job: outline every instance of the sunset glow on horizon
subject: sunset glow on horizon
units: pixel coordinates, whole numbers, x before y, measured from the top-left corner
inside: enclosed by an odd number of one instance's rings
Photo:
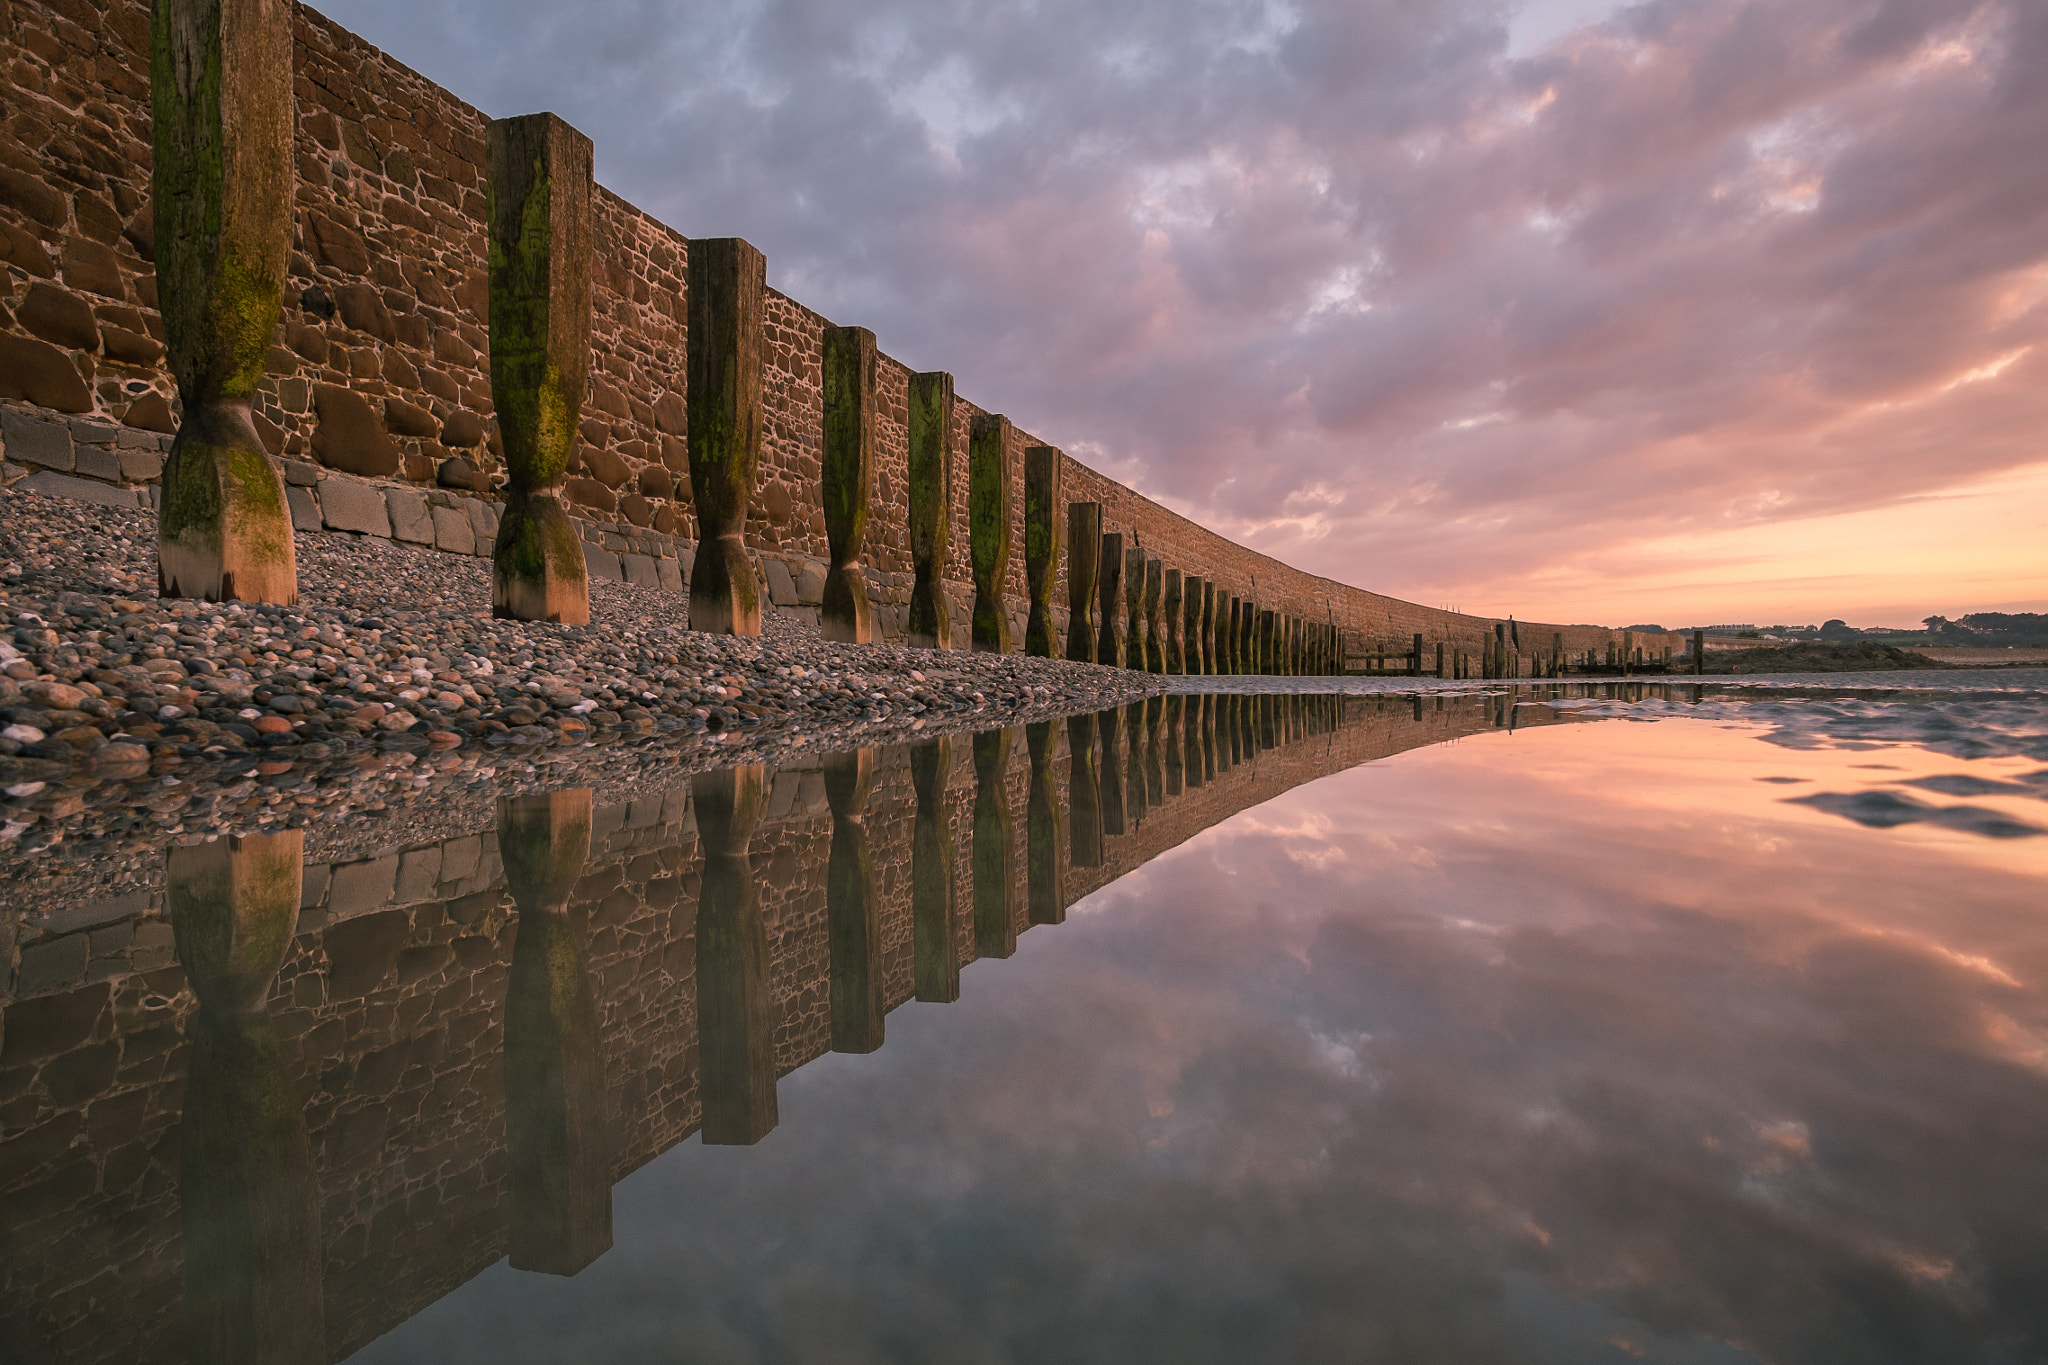
[[[688,235],[744,235],[767,252],[770,282],[840,323],[861,323],[910,367],[953,371],[962,395],[1201,523],[1306,570],[1411,601],[1552,622],[1915,625],[1928,614],[2048,610],[2048,42],[2048,7],[2029,0],[1142,0],[960,6],[913,0],[849,7],[804,0],[599,0],[567,9],[519,0],[332,0],[325,12],[495,116],[552,108],[595,139],[599,180]]]

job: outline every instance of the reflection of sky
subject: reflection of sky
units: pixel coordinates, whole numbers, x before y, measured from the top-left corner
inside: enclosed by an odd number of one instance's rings
[[[958,1006],[906,1005],[877,1055],[823,1058],[782,1081],[782,1126],[756,1149],[677,1148],[618,1187],[616,1248],[573,1282],[493,1269],[359,1356],[361,1360],[1017,1361],[1916,1361],[2037,1359],[2048,1344],[2048,1179],[2037,1156],[2048,1125],[2047,839],[1992,839],[1936,822],[1877,829],[1791,798],[1815,792],[1908,791],[1931,805],[1967,803],[2038,823],[2032,759],[1959,760],[1912,748],[1787,750],[1747,727],[1668,721],[1526,730],[1408,754],[1303,788],[1197,838],[1023,939],[1015,960],[969,967]]]

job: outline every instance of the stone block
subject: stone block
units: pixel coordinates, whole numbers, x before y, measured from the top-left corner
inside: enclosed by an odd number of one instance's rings
[[[308,488],[316,486],[323,478],[322,472],[318,466],[307,462],[295,460],[283,460],[282,464],[285,481],[288,485]]]
[[[662,558],[655,561],[658,586],[668,591],[683,591],[686,585],[682,566],[676,559]]]
[[[319,531],[322,526],[321,512],[312,490],[303,486],[287,485],[286,494],[294,531]]]
[[[417,544],[432,544],[434,540],[434,528],[424,494],[410,489],[384,489],[384,495],[388,506],[394,539]]]
[[[659,587],[654,558],[644,554],[628,553],[621,557],[622,572],[626,581],[640,586]]]
[[[307,864],[303,866],[300,906],[302,910],[318,905],[328,890],[332,871],[331,864]]]
[[[458,499],[456,505],[467,517],[476,536],[488,540],[494,536],[497,524],[494,505],[475,499]]]
[[[442,861],[441,850],[437,844],[408,851],[400,855],[394,891],[395,898],[399,904],[409,904],[433,898],[441,876]]]
[[[362,913],[387,905],[393,900],[400,860],[396,854],[380,858],[339,865],[333,868],[328,900],[329,913],[336,917]]]
[[[449,840],[441,846],[441,878],[443,882],[464,881],[475,875],[482,855],[482,842],[478,836],[470,835]]]
[[[380,490],[371,486],[344,479],[326,479],[320,489],[320,504],[325,525],[332,529],[359,532],[384,537],[390,537],[391,525],[387,503]]]
[[[120,431],[118,426],[94,420],[74,418],[68,423],[75,443],[81,445],[112,447],[117,441]]]
[[[132,427],[122,427],[117,440],[117,448],[123,451],[158,451],[158,434],[152,431],[136,429]]]
[[[786,562],[775,558],[765,558],[763,563],[771,602],[778,607],[788,607],[796,605],[798,601],[796,585]]]
[[[813,561],[804,564],[798,574],[795,585],[795,600],[798,605],[817,607],[822,604],[824,588],[827,574],[824,564]]]
[[[44,470],[31,475],[17,486],[25,491],[103,505],[130,508],[140,507],[143,503],[136,491],[90,480]]]
[[[15,993],[22,996],[39,994],[82,981],[91,956],[88,934],[75,933],[23,949],[16,978]]]
[[[164,462],[162,456],[152,445],[145,449],[129,448],[127,443],[130,433],[124,431],[117,455],[120,478],[125,482],[152,482],[161,476]]]
[[[477,537],[469,518],[459,507],[437,507],[430,508],[433,532],[433,543],[443,551],[467,554],[473,553]]]
[[[10,460],[60,470],[71,470],[74,462],[73,442],[69,427],[63,423],[42,421],[24,413],[9,410],[0,414],[0,441],[4,441],[5,453]]]
[[[584,548],[587,574],[591,578],[620,582],[623,578],[623,569],[618,555],[610,551],[585,542]]]
[[[121,478],[119,457],[113,449],[94,445],[79,444],[75,446],[74,471],[81,476],[111,482],[118,482]]]

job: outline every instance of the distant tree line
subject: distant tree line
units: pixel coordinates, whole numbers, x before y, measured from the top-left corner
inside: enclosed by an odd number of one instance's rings
[[[1923,618],[1927,633],[1940,641],[1973,645],[2004,646],[2048,646],[2048,614],[2028,613],[1980,612],[1967,614],[1954,621],[1938,615]]]

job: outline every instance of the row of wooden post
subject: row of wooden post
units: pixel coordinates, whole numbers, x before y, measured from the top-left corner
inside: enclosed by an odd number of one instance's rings
[[[279,468],[265,455],[250,408],[281,310],[292,235],[293,105],[289,8],[164,0],[154,10],[152,85],[159,278],[169,357],[186,413],[167,464],[159,541],[160,585],[165,595],[291,603],[298,596],[292,531]],[[498,616],[579,624],[590,617],[584,551],[559,495],[574,452],[591,359],[594,155],[591,141],[552,113],[495,120],[488,127],[488,323],[492,392],[508,482],[493,558],[493,610]],[[1333,626],[1270,609],[1103,536],[1098,504],[1063,506],[1060,451],[1038,444],[1023,451],[1029,652],[1171,672],[1341,672],[1342,651]],[[744,239],[715,237],[689,243],[686,369],[689,476],[699,536],[688,584],[692,628],[743,636],[761,631],[760,586],[743,540],[764,434],[765,257]],[[820,621],[827,639],[858,643],[875,638],[875,616],[862,562],[875,480],[878,354],[871,330],[829,326],[823,335],[821,500],[829,550]],[[908,523],[914,582],[906,630],[912,645],[951,647],[953,630],[942,577],[951,536],[955,393],[951,374],[916,373],[908,387]],[[1008,651],[1013,645],[1003,590],[1011,553],[1011,422],[999,414],[977,414],[970,425],[968,497],[973,649]],[[1054,574],[1063,538],[1071,546],[1069,622],[1064,651],[1050,616]],[[236,70],[235,80],[201,80],[207,70]],[[1127,606],[1131,629],[1116,627],[1119,606]]]

